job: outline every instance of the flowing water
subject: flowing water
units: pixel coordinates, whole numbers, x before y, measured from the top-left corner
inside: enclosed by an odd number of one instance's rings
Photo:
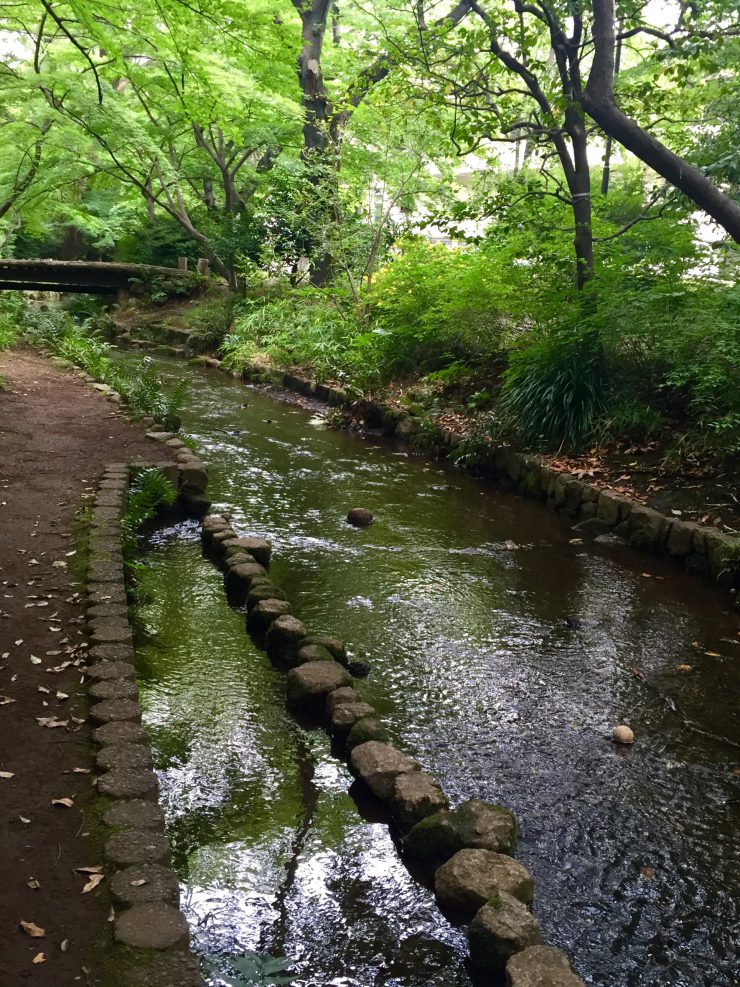
[[[236,527],[273,540],[272,574],[309,628],[341,635],[355,655],[373,666],[360,689],[388,723],[393,739],[438,778],[453,803],[472,797],[508,804],[520,821],[519,857],[536,876],[535,910],[547,941],[566,950],[585,982],[606,987],[732,987],[738,980],[740,829],[739,752],[740,635],[723,599],[670,566],[642,555],[574,542],[569,522],[536,505],[399,448],[323,428],[311,413],[210,371],[155,358],[166,378],[187,376],[192,385],[182,429],[195,438],[208,465],[215,508],[233,510]],[[386,826],[350,787],[352,780],[322,731],[299,726],[284,710],[284,680],[246,635],[243,615],[226,605],[220,573],[201,556],[198,524],[185,522],[156,531],[148,546],[138,656],[142,695],[195,947],[219,966],[210,983],[287,983],[302,987],[469,986],[464,933],[441,916],[431,892],[405,870]],[[354,530],[343,519],[352,506],[371,507],[377,519],[368,530]],[[617,748],[610,739],[612,725],[627,720],[638,737],[632,748]],[[566,625],[568,615],[580,618],[578,630]]]

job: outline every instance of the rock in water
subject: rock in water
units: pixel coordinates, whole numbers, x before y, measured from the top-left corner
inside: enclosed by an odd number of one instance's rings
[[[470,959],[474,966],[487,971],[503,970],[510,958],[528,947],[542,944],[542,938],[537,921],[525,905],[517,899],[504,892],[499,892],[477,912],[469,928]]]
[[[559,950],[553,947],[537,945],[529,947],[513,956],[508,962],[506,968],[507,987],[569,987],[585,987],[584,982],[573,972],[567,956]]]
[[[391,799],[396,778],[402,774],[420,771],[420,766],[417,761],[388,744],[372,740],[353,748],[349,764],[353,773],[359,776],[377,798],[387,800]]]
[[[371,511],[363,508],[356,508],[349,511],[347,518],[348,523],[356,527],[367,527],[373,522],[373,515]]]
[[[634,743],[635,737],[631,728],[623,724],[615,727],[612,733],[612,737],[615,742],[620,744],[627,745]]]
[[[509,856],[484,849],[465,849],[458,852],[435,872],[435,893],[441,904],[469,919],[488,901],[497,893],[506,892],[526,904],[531,904],[534,889],[532,877],[523,865]]]
[[[445,861],[462,849],[475,848],[490,850],[497,853],[512,854],[516,845],[516,819],[511,811],[500,806],[475,800],[468,800],[449,812],[439,812],[417,823],[410,832],[404,842],[405,849],[413,856],[421,859]]]

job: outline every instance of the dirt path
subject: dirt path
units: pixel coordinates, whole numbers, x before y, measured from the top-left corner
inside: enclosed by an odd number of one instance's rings
[[[101,985],[99,950],[111,939],[106,886],[82,893],[89,875],[74,869],[101,865],[101,837],[91,772],[93,761],[83,669],[68,662],[83,661],[85,647],[83,598],[77,574],[73,524],[105,465],[151,454],[151,443],[93,388],[27,350],[0,353],[0,375],[6,382],[0,393],[0,776],[0,987]],[[20,927],[21,920],[43,928],[45,935],[34,937]],[[39,723],[39,718],[67,720],[67,726],[53,727]],[[71,798],[71,807],[51,801]]]

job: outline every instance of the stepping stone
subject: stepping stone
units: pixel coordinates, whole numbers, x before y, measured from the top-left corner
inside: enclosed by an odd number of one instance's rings
[[[327,712],[330,717],[333,714],[336,707],[340,705],[357,703],[363,701],[361,696],[353,687],[342,687],[329,694],[327,698]]]
[[[110,889],[113,897],[119,904],[132,905],[159,901],[163,901],[175,906],[179,905],[180,891],[178,878],[172,869],[156,864],[133,865],[115,873],[110,882]]]
[[[256,633],[265,634],[272,623],[279,617],[289,614],[291,608],[289,603],[285,600],[277,599],[264,599],[259,602],[248,612],[247,621],[247,627]]]
[[[109,680],[97,683],[90,688],[89,693],[93,699],[134,699],[138,698],[138,688],[134,682],[121,679],[109,679]]]
[[[154,797],[158,792],[159,788],[156,774],[151,770],[121,766],[107,772],[98,778],[97,789],[99,794],[114,798],[131,799]]]
[[[96,681],[125,680],[131,680],[135,679],[135,669],[133,665],[123,661],[119,661],[101,660],[85,669],[85,672],[88,677]]]
[[[321,633],[308,635],[301,644],[301,647],[309,645],[318,645],[323,647],[330,652],[335,661],[346,666],[348,662],[346,648],[342,641],[332,635]]]
[[[287,700],[289,705],[296,708],[317,705],[324,706],[326,696],[337,688],[348,685],[352,679],[344,667],[333,661],[310,662],[289,671],[286,682]],[[268,634],[272,633],[273,624]]]
[[[136,864],[165,863],[169,861],[170,851],[169,842],[163,834],[150,830],[141,830],[127,829],[117,833],[108,838],[104,846],[104,856],[111,862],[121,867]]]
[[[374,718],[369,717],[360,720],[352,727],[345,741],[345,746],[348,752],[351,752],[354,748],[371,741],[387,742],[388,738],[387,730],[380,721]]]
[[[408,830],[421,820],[435,813],[448,808],[449,804],[437,781],[426,772],[413,772],[399,775],[395,780],[391,797],[391,804],[402,828]]]
[[[441,812],[422,820],[413,827],[405,839],[404,847],[413,856],[430,860],[447,860],[460,850],[468,848],[488,849],[498,853],[513,854],[516,844],[516,819],[511,811],[503,807],[470,799],[449,812]]]
[[[177,945],[184,946],[188,941],[188,927],[185,918],[179,910],[171,905],[162,902],[134,905],[118,917],[115,923],[114,930],[115,939],[122,944],[143,949],[168,949]]]
[[[153,762],[150,748],[146,745],[140,744],[125,744],[121,745],[109,745],[100,750],[96,756],[96,764],[100,770],[105,771],[124,769],[139,771],[150,769]]]
[[[144,729],[140,724],[132,721],[113,721],[99,727],[93,731],[93,739],[102,746],[113,744],[136,743],[143,743],[148,739]]]
[[[471,922],[468,933],[471,963],[479,969],[492,972],[503,970],[510,958],[528,947],[542,944],[542,938],[537,921],[525,905],[511,895],[501,891],[489,903],[481,907]]]
[[[164,831],[164,812],[157,802],[140,799],[132,799],[115,802],[103,815],[103,822],[109,827],[124,827],[136,829],[150,829],[160,831]]]
[[[239,536],[232,540],[225,540],[220,543],[224,549],[234,547],[251,555],[259,562],[264,565],[268,564],[270,559],[272,548],[271,543],[267,540],[262,538],[250,536]]]
[[[276,660],[289,661],[294,657],[300,646],[300,642],[306,637],[306,629],[304,624],[296,618],[290,615],[281,615],[270,625],[265,638],[265,649],[270,657]],[[338,682],[335,688],[341,685],[349,684],[349,680]]]
[[[387,802],[391,797],[396,779],[399,775],[422,770],[418,762],[390,745],[376,741],[370,741],[352,749],[350,760],[350,767],[376,796]]]
[[[340,738],[346,737],[357,722],[368,717],[373,717],[376,712],[375,708],[364,702],[353,702],[355,703],[338,704],[330,715],[330,725],[332,734]]]
[[[506,966],[506,979],[507,987],[585,987],[584,983],[573,971],[567,956],[556,948],[542,945],[535,945],[527,948],[511,957]]]
[[[136,722],[141,721],[141,709],[138,703],[134,700],[122,698],[123,699],[109,699],[101,701],[90,709],[90,719],[100,724],[116,721],[128,720]]]
[[[462,849],[439,868],[435,874],[435,894],[442,905],[457,912],[468,920],[488,901],[498,893],[506,892],[527,905],[531,904],[534,890],[533,878],[523,865],[509,856],[482,849]]]

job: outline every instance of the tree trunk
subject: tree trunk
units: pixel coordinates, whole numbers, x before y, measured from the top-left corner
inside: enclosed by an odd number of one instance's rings
[[[585,110],[599,125],[605,133],[615,139],[694,202],[728,232],[736,242],[740,243],[740,207],[724,194],[701,172],[670,150],[620,110],[616,103],[613,90],[614,77],[615,21],[613,0],[592,0],[593,14],[594,59],[586,88],[581,97],[581,102]]]
[[[576,286],[580,291],[592,277],[594,268],[591,192],[590,185],[590,168],[588,160],[588,139],[581,111],[577,106],[570,106],[565,112],[565,128],[571,140],[572,154],[572,166],[563,168],[569,189],[574,220],[574,247],[576,258]]]

